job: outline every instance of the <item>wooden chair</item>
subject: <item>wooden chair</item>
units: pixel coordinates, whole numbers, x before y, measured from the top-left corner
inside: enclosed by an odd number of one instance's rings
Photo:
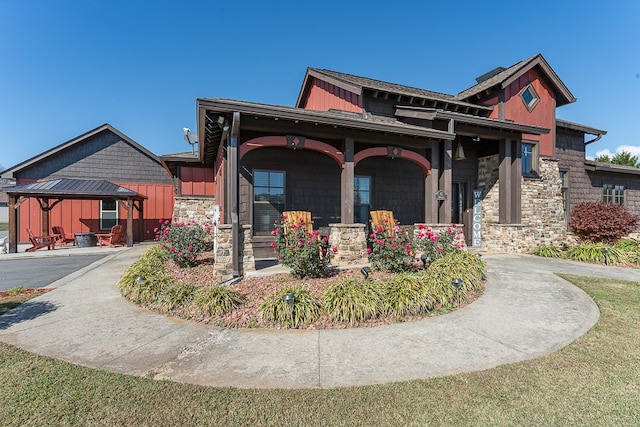
[[[371,222],[373,230],[377,230],[380,226],[390,234],[393,234],[393,229],[396,225],[393,213],[393,211],[382,210],[370,211],[371,218]]]
[[[56,243],[61,247],[67,244],[68,243],[73,243],[75,246],[75,237],[72,235],[66,235],[64,232],[63,228],[60,226],[53,226],[52,229],[52,234],[55,238],[56,239]]]
[[[110,247],[115,248],[116,244],[117,245],[125,246],[126,234],[124,234],[123,227],[122,225],[116,225],[111,228],[110,233],[95,233],[100,247],[104,244]]]
[[[28,228],[26,228],[29,238],[29,240],[33,247],[28,248],[25,252],[33,252],[39,249],[46,247],[50,250],[55,249],[55,242],[56,244],[55,236],[51,235],[41,236],[35,236],[31,230]]]
[[[283,213],[283,217],[287,219],[284,220],[285,227],[289,227],[294,224],[299,225],[303,225],[306,227],[307,233],[311,234],[313,230],[313,222],[311,219],[311,212],[307,211],[287,211]]]

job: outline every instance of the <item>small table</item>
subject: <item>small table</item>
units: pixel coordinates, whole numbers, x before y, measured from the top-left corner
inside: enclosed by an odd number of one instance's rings
[[[95,232],[85,232],[83,233],[75,233],[76,247],[82,248],[91,247],[95,247],[97,244],[97,238]]]

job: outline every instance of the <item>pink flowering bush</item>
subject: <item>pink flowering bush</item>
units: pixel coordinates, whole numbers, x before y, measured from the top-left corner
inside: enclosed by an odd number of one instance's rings
[[[424,255],[426,263],[431,263],[441,257],[451,252],[464,249],[465,247],[463,229],[454,224],[439,232],[435,232],[421,223],[418,227],[418,233],[414,242],[415,250]]]
[[[338,252],[336,248],[329,248],[328,238],[320,236],[319,231],[307,232],[307,227],[303,220],[298,223],[291,224],[287,222],[287,217],[283,215],[279,223],[276,223],[276,228],[271,233],[275,239],[272,246],[277,254],[280,263],[290,268],[290,274],[298,279],[309,278],[318,278],[327,276],[327,267],[334,252]]]
[[[156,234],[155,240],[161,243],[161,247],[167,252],[172,260],[180,267],[191,267],[196,265],[198,255],[205,250],[209,234],[212,229],[208,222],[203,225],[196,224],[193,220],[187,223],[183,222],[178,222],[175,217],[171,223],[169,220],[159,220],[160,226],[153,229]]]
[[[369,235],[370,248],[368,250],[370,264],[377,270],[392,272],[402,272],[412,270],[415,266],[413,258],[413,252],[409,237],[406,232],[401,232],[398,226],[388,231],[380,225]]]

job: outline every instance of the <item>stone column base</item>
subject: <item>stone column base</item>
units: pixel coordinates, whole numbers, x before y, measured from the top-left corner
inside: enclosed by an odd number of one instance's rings
[[[331,264],[337,266],[359,265],[368,263],[368,256],[367,252],[365,224],[343,224],[335,223],[329,225],[330,230],[329,241],[330,246],[337,248],[337,252],[333,256]]]

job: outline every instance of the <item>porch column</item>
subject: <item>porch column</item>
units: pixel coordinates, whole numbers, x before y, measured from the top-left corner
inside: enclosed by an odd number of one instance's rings
[[[439,158],[440,156],[439,141],[431,141],[431,156],[430,160],[431,164],[431,174],[425,177],[425,217],[424,222],[429,224],[438,223],[438,212],[439,204],[436,198],[436,192],[438,191],[439,179]]]
[[[41,216],[42,214],[41,221],[41,235],[46,236],[50,234],[49,227],[49,214],[50,210],[49,205],[49,198],[43,198],[41,202]]]
[[[504,224],[519,223],[520,199],[520,185],[521,179],[520,166],[516,149],[520,146],[519,141],[514,141],[507,137],[500,145],[499,160],[499,223]]]
[[[440,177],[440,183],[439,187],[446,195],[446,199],[441,202],[439,209],[439,223],[451,224],[452,218],[451,214],[452,182],[452,140],[445,140],[444,143],[442,161],[442,173]]]
[[[126,227],[127,231],[127,247],[132,247],[133,245],[133,203],[134,203],[133,199],[129,197],[126,202],[127,214],[127,223]]]
[[[512,141],[512,152],[511,183],[512,187],[511,200],[511,205],[512,223],[518,224],[521,223],[521,203],[522,181],[521,152],[521,139],[516,139]]]
[[[238,200],[239,178],[238,169],[238,144],[240,121],[240,112],[234,112],[233,116],[227,156],[228,166],[228,181],[230,185],[229,197],[230,211],[232,230],[232,247],[233,277],[237,277],[240,275],[239,270],[239,257],[240,253],[239,246],[239,219],[238,215],[239,211]]]
[[[17,253],[18,238],[19,234],[17,221],[18,221],[17,211],[18,207],[16,202],[19,196],[15,196],[10,194],[9,197],[9,209],[8,216],[9,228],[8,232],[9,244],[9,253]]]
[[[352,224],[354,221],[354,138],[346,138],[344,151],[345,161],[341,174],[341,224]]]

